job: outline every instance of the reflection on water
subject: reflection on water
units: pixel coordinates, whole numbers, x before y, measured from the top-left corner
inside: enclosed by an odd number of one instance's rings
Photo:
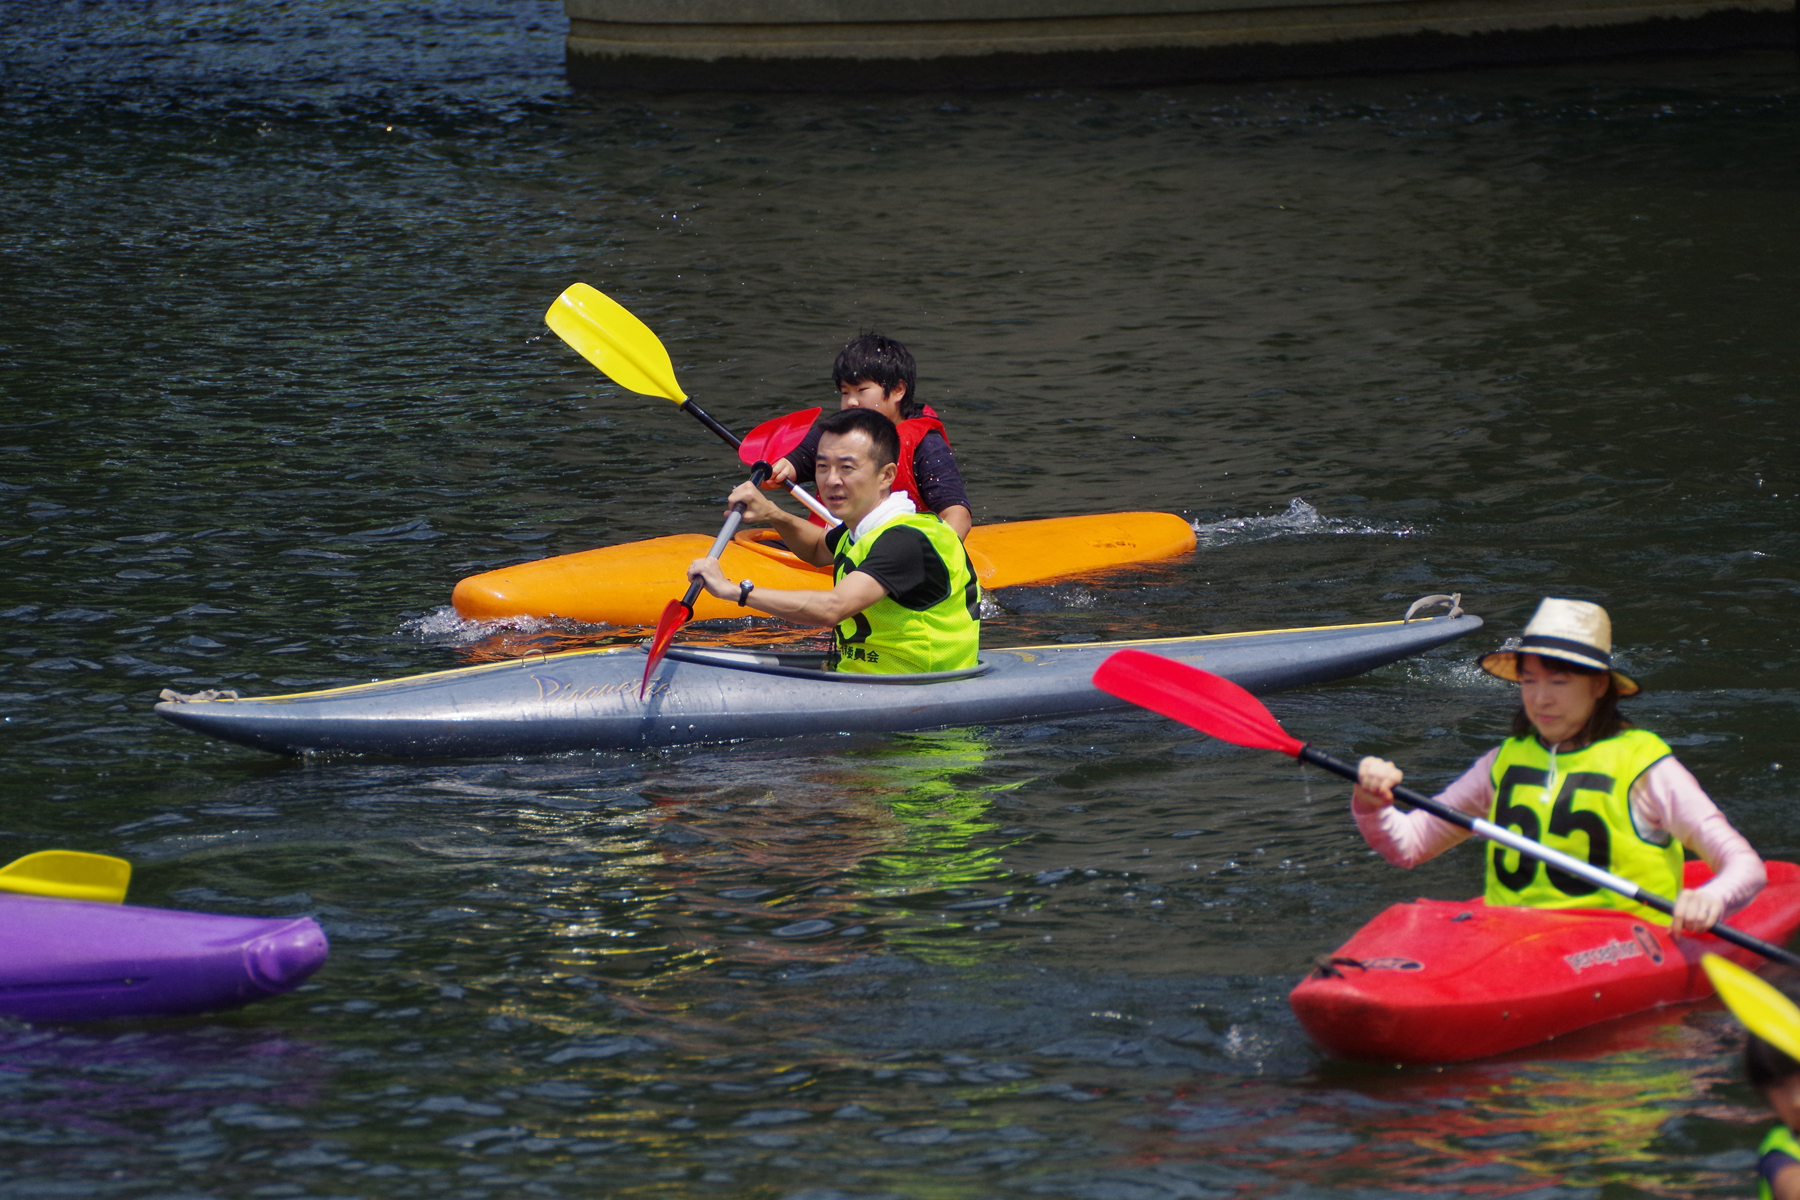
[[[1190,557],[994,595],[984,631],[994,645],[1129,638],[1396,618],[1417,595],[1455,592],[1502,637],[1548,592],[1607,603],[1644,724],[1665,734],[1759,848],[1792,859],[1800,580],[1790,403],[1798,385],[1794,59],[1764,55],[1147,91],[896,97],[568,96],[560,86],[560,5],[147,7],[31,0],[0,11],[0,359],[0,734],[8,768],[0,858],[59,844],[131,857],[136,903],[321,919],[335,953],[300,993],[211,1019],[0,1031],[0,1195],[498,1196],[1122,1197],[1742,1195],[1764,1114],[1729,1062],[1735,1032],[1715,1007],[1651,1014],[1494,1061],[1429,1071],[1323,1061],[1284,1002],[1305,966],[1390,902],[1479,891],[1479,855],[1464,849],[1405,874],[1369,855],[1332,780],[1140,714],[922,733],[458,763],[272,759],[165,728],[147,710],[161,687],[279,692],[644,638],[644,631],[544,621],[469,627],[444,608],[457,578],[528,558],[715,526],[736,462],[665,403],[620,394],[541,329],[546,302],[576,278],[618,293],[668,342],[686,387],[733,427],[828,399],[831,351],[869,325],[910,342],[986,522],[1128,507],[1179,510],[1202,539]],[[1292,732],[1340,753],[1385,753],[1425,785],[1447,781],[1503,733],[1513,698],[1468,663],[1484,641],[1270,701]],[[820,644],[820,637],[754,619],[693,625],[687,637],[734,645]]]

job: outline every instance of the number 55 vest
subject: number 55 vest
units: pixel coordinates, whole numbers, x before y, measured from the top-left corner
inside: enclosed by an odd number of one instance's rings
[[[1490,820],[1595,866],[1629,878],[1649,891],[1672,899],[1682,884],[1683,847],[1666,830],[1647,837],[1634,825],[1628,797],[1632,786],[1647,768],[1672,753],[1667,744],[1648,730],[1630,729],[1581,749],[1553,754],[1531,734],[1507,740],[1491,768],[1494,797]],[[1667,926],[1668,916],[1497,844],[1489,846],[1485,898],[1488,904],[1559,908],[1608,908],[1628,911]]]

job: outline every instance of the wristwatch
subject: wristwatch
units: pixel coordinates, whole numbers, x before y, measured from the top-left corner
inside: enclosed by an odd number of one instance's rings
[[[747,578],[739,583],[739,596],[737,602],[739,606],[746,606],[748,598],[755,586],[754,582]]]

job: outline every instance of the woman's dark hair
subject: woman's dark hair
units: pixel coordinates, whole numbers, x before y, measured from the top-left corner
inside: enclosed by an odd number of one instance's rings
[[[1612,737],[1634,725],[1617,710],[1621,697],[1617,683],[1609,671],[1564,660],[1539,656],[1540,663],[1548,670],[1584,676],[1607,675],[1607,689],[1597,700],[1592,714],[1572,740],[1583,747]],[[1513,737],[1524,737],[1535,732],[1522,704],[1512,717],[1511,732]]]
[[[1751,1033],[1747,1040],[1744,1052],[1744,1067],[1749,1082],[1759,1090],[1766,1090],[1788,1079],[1800,1074],[1800,1063],[1759,1036]]]
[[[913,357],[902,343],[872,330],[860,335],[848,343],[838,355],[833,368],[834,385],[874,382],[888,392],[904,382],[906,390],[899,407],[903,420],[921,416],[923,407],[917,396],[916,367]]]

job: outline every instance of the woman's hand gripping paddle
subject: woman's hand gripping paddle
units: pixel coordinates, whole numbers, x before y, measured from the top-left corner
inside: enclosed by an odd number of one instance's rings
[[[1702,958],[1702,966],[1720,996],[1740,1022],[1751,1032],[1792,1058],[1800,1061],[1800,1008],[1773,986],[1743,967],[1715,954],[1707,953]]]
[[[1113,654],[1094,672],[1093,683],[1102,690],[1236,745],[1275,750],[1354,781],[1359,777],[1356,767],[1310,747],[1287,733],[1258,699],[1237,684],[1197,668],[1142,651],[1126,649]],[[1673,912],[1673,902],[1640,888],[1636,883],[1480,818],[1474,818],[1410,788],[1395,787],[1395,798],[1452,824],[1664,913]],[[1800,955],[1721,923],[1708,932],[1777,962],[1800,967]]]
[[[773,455],[753,452],[748,447],[764,429],[806,417],[801,438],[821,410],[816,409],[763,423],[743,441],[687,397],[678,384],[668,352],[655,334],[628,310],[589,285],[577,282],[565,290],[545,313],[545,322],[570,346],[620,386],[637,393],[672,400],[736,450],[746,465],[782,456],[798,444],[799,438]],[[841,523],[813,496],[792,481],[783,484],[793,496],[832,526]]]
[[[0,892],[122,904],[129,882],[132,867],[128,861],[115,857],[65,850],[48,850],[27,855],[0,868]]]

